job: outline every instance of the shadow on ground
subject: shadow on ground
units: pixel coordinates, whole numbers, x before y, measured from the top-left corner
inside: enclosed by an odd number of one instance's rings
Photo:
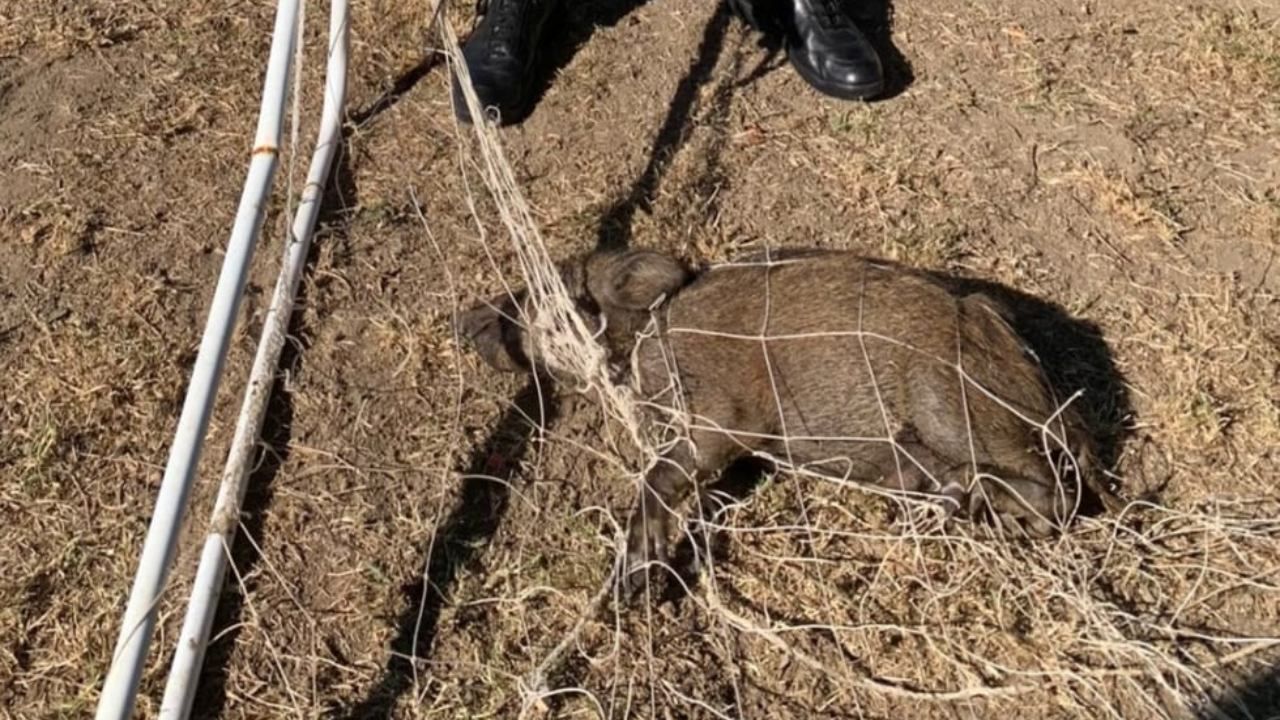
[[[649,212],[664,173],[689,136],[689,126],[700,91],[709,81],[723,51],[733,15],[728,2],[722,2],[706,24],[697,52],[675,90],[666,115],[653,143],[646,166],[627,193],[604,212],[598,227],[597,249],[614,250],[627,247],[631,243],[633,219],[637,211]],[[880,56],[885,68],[885,90],[876,100],[883,100],[898,96],[914,79],[910,64],[892,42],[893,5],[891,0],[869,0],[850,4],[848,12],[865,32]],[[768,51],[755,66],[740,79],[721,84],[711,96],[710,122],[724,124],[733,91],[750,84],[784,64],[781,59],[783,40],[775,24],[766,22],[758,43]],[[739,73],[740,53],[729,76],[734,79]],[[713,166],[722,147],[717,145],[709,161]],[[710,166],[705,172],[707,179],[713,179],[715,168]]]
[[[359,720],[389,717],[398,699],[415,686],[415,662],[429,659],[437,634],[440,615],[460,571],[471,563],[500,526],[509,504],[512,483],[518,481],[518,466],[538,430],[553,421],[558,410],[547,382],[530,381],[520,392],[483,443],[475,449],[466,466],[457,504],[421,550],[424,558],[419,568],[414,569],[402,585],[405,601],[390,648],[390,656],[377,682],[356,705],[329,713],[329,717]]]
[[[914,73],[910,63],[893,42],[894,4],[892,0],[846,0],[847,11],[855,20],[879,55],[884,69],[885,79],[884,91],[874,100],[878,102],[895,98],[907,89],[914,81]]]
[[[264,545],[263,528],[266,514],[274,495],[274,481],[289,456],[289,445],[293,415],[293,401],[284,384],[287,376],[301,368],[300,348],[287,341],[282,354],[279,372],[273,386],[264,421],[257,462],[249,477],[242,509],[241,524],[231,548],[231,562],[217,607],[192,709],[192,718],[211,720],[222,717],[227,699],[228,672],[244,623],[245,593],[253,592],[256,584],[252,577],[260,558],[257,548]],[[301,328],[296,315],[288,333],[295,338]],[[238,578],[245,578],[243,592]]]
[[[370,103],[350,115],[350,123],[356,127],[360,127],[377,116],[394,106],[428,74],[436,67],[444,62],[444,54],[431,51],[411,67],[401,73],[392,84]]]
[[[686,73],[678,83],[664,120],[658,131],[645,168],[625,196],[605,211],[599,224],[596,248],[604,250],[622,249],[630,244],[634,215],[639,210],[650,211],[659,183],[672,158],[687,137],[687,130],[699,89],[708,82],[723,48],[731,16],[727,4],[721,3],[706,25],[698,50]]]
[[[1211,707],[1201,710],[1196,716],[1197,720],[1280,720],[1280,663],[1254,675],[1249,682],[1217,699],[1215,708]]]

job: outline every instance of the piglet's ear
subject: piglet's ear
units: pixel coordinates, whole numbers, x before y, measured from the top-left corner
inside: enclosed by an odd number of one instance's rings
[[[594,253],[586,262],[586,286],[589,294],[601,304],[632,310],[647,310],[663,295],[669,296],[688,282],[690,274],[687,268],[673,256],[651,251],[633,250],[622,252]]]
[[[474,348],[485,362],[496,369],[511,372],[521,370],[520,365],[510,352],[505,325],[510,322],[499,310],[504,304],[505,296],[494,299],[492,303],[481,303],[462,313],[457,317],[455,328],[459,336]]]

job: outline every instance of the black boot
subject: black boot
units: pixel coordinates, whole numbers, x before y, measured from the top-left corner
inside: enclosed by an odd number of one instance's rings
[[[880,58],[868,40],[848,16],[840,0],[790,0],[791,12],[785,20],[785,37],[789,60],[798,73],[811,85],[821,92],[842,99],[870,99],[882,91],[884,83]]]
[[[557,0],[488,0],[482,19],[462,47],[462,55],[481,106],[487,112],[496,109],[500,124],[506,124],[519,119],[532,99],[534,87],[533,67],[543,28]],[[459,121],[468,123],[472,120],[456,77],[453,83],[453,98],[455,113]]]
[[[847,14],[842,0],[730,0],[731,4],[746,21],[761,31],[781,34],[790,62],[803,79],[822,93],[842,99],[870,99],[879,94],[884,86],[883,69],[877,52]]]

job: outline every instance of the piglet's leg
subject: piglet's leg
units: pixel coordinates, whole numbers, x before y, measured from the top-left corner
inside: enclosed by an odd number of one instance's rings
[[[690,553],[687,565],[679,569],[686,578],[695,578],[706,564],[712,560],[720,561],[727,557],[729,538],[720,528],[731,508],[748,498],[775,468],[771,462],[757,458],[744,457],[728,464],[715,482],[699,486],[696,504],[696,519],[693,530],[688,537]]]
[[[680,440],[670,448],[648,472],[639,499],[630,519],[625,565],[622,569],[623,590],[632,598],[649,575],[644,570],[653,565],[667,565],[668,557],[667,547],[671,527],[681,504],[699,479],[708,477],[721,470],[751,449],[727,433],[717,431],[695,430],[688,439]],[[730,422],[708,422],[714,427],[734,427]],[[729,417],[725,412],[719,412],[712,418]]]
[[[969,514],[976,517],[985,510],[1000,520],[1020,521],[1025,531],[1033,537],[1047,537],[1064,524],[1069,512],[1066,498],[1057,487],[1025,478],[993,468],[983,467],[980,487],[976,488],[970,499]]]
[[[942,524],[964,506],[964,502],[968,495],[967,484],[968,473],[967,466],[948,463],[916,438],[913,431],[906,429],[897,437],[897,451],[896,460],[878,484],[889,489],[910,493],[922,493],[933,497],[937,511],[937,522]]]
[[[648,577],[647,568],[654,564],[666,565],[668,560],[667,545],[673,518],[679,506],[693,485],[696,469],[692,452],[687,441],[681,441],[659,459],[646,475],[640,495],[629,522],[626,556],[622,572],[623,592],[628,597],[634,597]]]

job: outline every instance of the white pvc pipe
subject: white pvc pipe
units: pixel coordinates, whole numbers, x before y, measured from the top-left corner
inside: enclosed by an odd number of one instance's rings
[[[279,0],[276,14],[258,124],[249,169],[184,402],[124,616],[112,663],[105,680],[96,715],[97,720],[123,720],[131,715],[155,624],[156,608],[164,588],[221,375],[230,336],[234,328],[248,268],[262,223],[263,213],[277,165],[299,0]]]
[[[286,245],[283,263],[264,322],[261,336],[211,520],[160,709],[160,717],[179,719],[188,717],[197,686],[209,634],[228,565],[228,553],[233,542],[246,489],[250,465],[254,456],[296,297],[333,158],[342,141],[342,115],[345,99],[347,66],[348,0],[334,0],[331,4],[325,92],[320,129],[302,195]]]

